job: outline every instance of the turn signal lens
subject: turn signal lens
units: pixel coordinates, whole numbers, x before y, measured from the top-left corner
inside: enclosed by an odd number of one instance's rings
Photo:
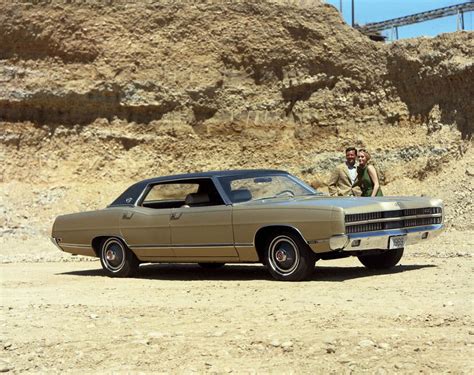
[[[353,240],[351,244],[352,247],[358,247],[360,245],[361,241],[360,239],[356,240]]]

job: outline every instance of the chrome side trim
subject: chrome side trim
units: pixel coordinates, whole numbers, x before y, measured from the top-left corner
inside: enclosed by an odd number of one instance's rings
[[[218,243],[215,243],[211,244],[172,244],[171,246],[175,248],[180,248],[199,247],[205,248],[210,247],[234,247],[234,244],[228,243],[224,243],[220,244]]]
[[[192,248],[197,247],[201,248],[218,247],[227,247],[242,246],[242,245],[238,244],[226,243],[218,244],[220,243],[214,243],[210,244],[168,244],[162,245],[164,244],[158,244],[130,245],[131,248]],[[246,246],[249,244],[243,244],[243,246]]]
[[[92,245],[77,244],[67,243],[61,243],[61,246],[66,247],[84,248],[92,248]]]
[[[134,249],[170,249],[173,247],[170,245],[130,245],[129,248],[133,250]]]
[[[324,239],[314,240],[312,240],[307,241],[307,242],[310,246],[312,244],[325,243],[329,242],[330,239],[328,238]]]

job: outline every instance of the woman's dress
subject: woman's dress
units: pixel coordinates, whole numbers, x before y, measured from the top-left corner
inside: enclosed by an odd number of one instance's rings
[[[358,166],[357,171],[358,172],[357,179],[355,185],[357,185],[361,187],[363,197],[370,197],[372,194],[374,185],[372,181],[368,172],[368,168],[367,166],[363,168],[359,167]],[[376,196],[383,196],[382,190],[381,189],[379,184],[379,188],[376,194]]]

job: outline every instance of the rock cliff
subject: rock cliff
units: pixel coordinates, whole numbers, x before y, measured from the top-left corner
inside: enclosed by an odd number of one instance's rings
[[[432,39],[420,38],[389,44],[375,43],[344,23],[334,7],[318,2],[245,1],[125,2],[103,1],[74,3],[0,0],[0,146],[3,157],[2,180],[5,217],[3,227],[16,233],[22,227],[45,228],[55,213],[96,207],[110,202],[118,192],[136,179],[165,174],[213,169],[271,167],[284,168],[323,187],[327,174],[341,159],[344,148],[350,145],[371,148],[389,194],[439,194],[460,211],[455,215],[458,227],[473,226],[468,214],[473,199],[468,189],[472,184],[472,141],[474,110],[474,41],[472,32],[445,34]],[[431,184],[440,178],[453,179],[446,187],[465,194],[459,199]]]

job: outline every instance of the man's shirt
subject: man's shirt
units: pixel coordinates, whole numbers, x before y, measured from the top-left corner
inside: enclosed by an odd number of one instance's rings
[[[352,184],[354,184],[355,181],[357,176],[357,167],[354,165],[349,165],[346,161],[346,164],[348,171],[349,176]]]

